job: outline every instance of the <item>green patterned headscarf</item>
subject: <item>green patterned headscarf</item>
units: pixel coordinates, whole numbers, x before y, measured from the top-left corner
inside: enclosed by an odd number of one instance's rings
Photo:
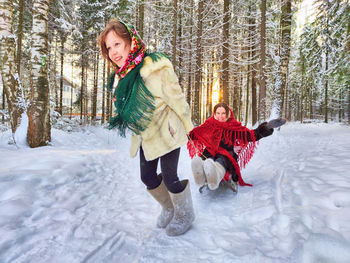
[[[152,115],[155,108],[154,103],[154,98],[150,91],[147,88],[140,74],[140,70],[142,67],[145,54],[145,45],[137,34],[135,29],[124,24],[128,30],[132,39],[131,44],[131,49],[128,58],[122,67],[119,68],[115,65],[116,70],[112,74],[109,80],[112,85],[116,74],[119,80],[118,85],[114,92],[115,96],[115,116],[111,117],[109,128],[117,128],[122,136],[125,137],[126,129],[130,129],[133,133],[138,134],[146,129],[151,120]]]

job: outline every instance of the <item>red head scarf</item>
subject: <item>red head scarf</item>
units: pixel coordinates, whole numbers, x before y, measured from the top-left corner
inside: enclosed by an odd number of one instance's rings
[[[230,108],[230,118],[225,122],[221,122],[217,120],[212,116],[201,125],[193,129],[189,134],[190,139],[187,144],[190,155],[192,159],[195,155],[201,156],[205,147],[213,157],[219,154],[226,156],[230,160],[234,167],[239,179],[238,183],[242,186],[246,185],[253,186],[244,182],[241,176],[240,170],[249,162],[253,155],[255,147],[255,135],[254,131],[249,129],[244,126],[234,118],[232,110]],[[225,144],[233,147],[238,156],[238,163],[228,151],[220,146],[220,142],[223,138]],[[247,136],[248,132],[252,141],[248,141]]]

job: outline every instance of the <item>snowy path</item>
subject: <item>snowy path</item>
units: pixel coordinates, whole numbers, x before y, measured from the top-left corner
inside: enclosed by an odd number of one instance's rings
[[[262,140],[254,157],[243,173],[244,179],[254,187],[240,187],[237,195],[224,188],[214,191],[205,190],[201,195],[191,177],[191,185],[196,215],[195,223],[189,232],[179,237],[167,237],[164,231],[155,227],[156,218],[161,209],[147,193],[139,178],[139,158],[130,159],[128,154],[129,142],[104,129],[91,127],[82,132],[69,134],[55,129],[53,135],[53,146],[34,149],[22,147],[18,150],[6,144],[6,134],[0,134],[0,263],[83,262],[122,262],[301,262],[350,262],[350,127],[338,125],[311,124],[307,125],[288,124],[280,131]],[[186,149],[182,148],[178,174],[183,178],[190,177],[190,161]]]

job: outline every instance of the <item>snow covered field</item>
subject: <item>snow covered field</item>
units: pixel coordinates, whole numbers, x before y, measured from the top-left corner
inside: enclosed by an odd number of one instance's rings
[[[252,183],[254,187],[240,187],[237,195],[224,187],[212,192],[206,189],[201,195],[191,177],[189,156],[186,149],[182,148],[179,167],[180,178],[190,178],[196,218],[193,226],[184,236],[168,237],[164,231],[155,227],[156,218],[161,209],[146,191],[139,178],[139,160],[129,158],[129,140],[118,137],[116,133],[99,127],[87,127],[72,133],[52,129],[52,146],[31,149],[20,143],[19,149],[7,144],[9,132],[0,132],[0,263],[72,263],[79,262],[113,263],[144,262],[297,262],[350,262],[350,127],[339,124],[304,124],[288,123],[269,137],[261,140],[255,155],[242,174],[246,182]]]

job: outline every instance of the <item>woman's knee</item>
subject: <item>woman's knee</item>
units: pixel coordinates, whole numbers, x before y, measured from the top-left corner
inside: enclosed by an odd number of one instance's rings
[[[159,186],[161,182],[161,180],[158,176],[156,172],[148,171],[150,172],[141,172],[141,181],[146,185],[148,189],[153,189]]]

